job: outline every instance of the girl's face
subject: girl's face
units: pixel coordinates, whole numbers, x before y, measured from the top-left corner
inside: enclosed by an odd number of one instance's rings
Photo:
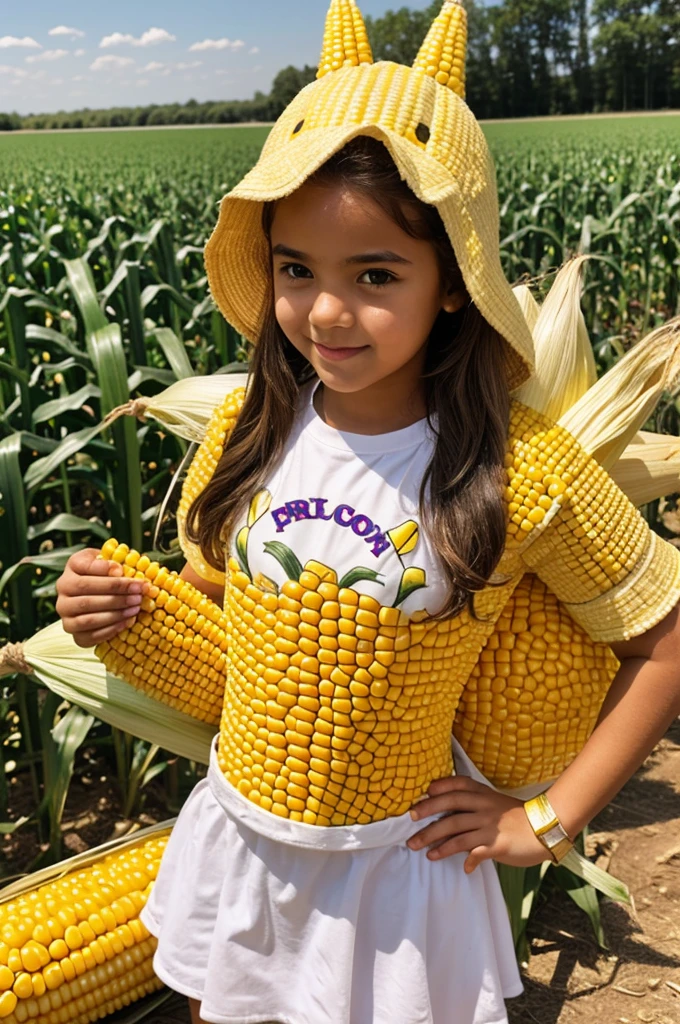
[[[377,204],[340,186],[324,187],[308,183],[277,203],[271,230],[272,265],[276,319],[287,337],[312,365],[323,383],[332,390],[347,393],[364,390],[392,375],[414,382],[422,368],[427,339],[440,308],[453,311],[461,305],[460,292],[447,297],[433,247],[427,241],[416,239],[405,233]]]

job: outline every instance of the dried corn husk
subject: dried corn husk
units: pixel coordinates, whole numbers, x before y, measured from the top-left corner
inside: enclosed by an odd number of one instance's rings
[[[540,309],[539,305],[530,289],[527,285],[515,285],[512,289],[519,303],[526,321],[533,335],[534,329],[539,315]]]
[[[247,373],[230,373],[180,379],[158,394],[151,396],[142,396],[112,410],[102,423],[102,429],[121,415],[132,415],[144,418],[151,417],[163,424],[173,433],[191,442],[201,442],[211,414],[230,392],[247,384]]]
[[[103,663],[95,656],[94,648],[81,648],[76,644],[72,635],[65,632],[60,619],[35,633],[20,645],[11,645],[11,655],[0,650],[0,676],[16,671],[30,671],[40,682],[65,699],[80,706],[100,720],[175,754],[200,763],[209,764],[210,743],[217,730],[193,717],[162,704],[107,672]]]
[[[574,435],[588,452],[606,469],[612,469],[653,411],[663,392],[671,388],[680,373],[680,317],[676,317],[643,338],[560,417],[559,423]]]
[[[577,256],[560,269],[545,300],[541,306],[532,329],[535,351],[535,371],[531,378],[514,393],[514,398],[556,420],[589,390],[597,379],[597,372],[587,329],[580,305],[583,266],[588,256]],[[527,296],[522,293],[518,296],[530,313],[525,315],[530,325],[536,312]]]
[[[663,496],[680,491],[680,438],[648,432],[639,432],[610,470],[610,474],[635,505],[639,506]]]

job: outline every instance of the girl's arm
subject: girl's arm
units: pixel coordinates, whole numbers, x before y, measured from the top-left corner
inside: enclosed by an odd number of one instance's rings
[[[604,701],[596,726],[582,750],[546,792],[561,823],[572,839],[619,791],[653,749],[680,712],[680,605],[676,605],[663,620],[638,638],[610,644],[621,664]],[[486,858],[517,866],[530,866],[552,857],[532,831],[521,801],[465,776],[456,776],[436,780],[430,785],[428,795],[410,811],[414,820],[437,814],[444,815],[415,834],[407,843],[413,850],[428,847],[427,857],[436,859],[467,851],[464,868],[469,873]]]
[[[188,562],[186,562],[180,573],[180,577],[188,582],[204,594],[221,608],[223,607],[224,597],[224,585],[207,581],[196,573]]]

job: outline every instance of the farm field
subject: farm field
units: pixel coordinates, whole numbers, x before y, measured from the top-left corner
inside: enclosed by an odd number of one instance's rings
[[[153,422],[121,417],[103,434],[95,429],[107,412],[133,398],[155,394],[181,378],[243,363],[248,345],[212,308],[202,264],[202,248],[216,221],[218,201],[255,162],[269,127],[234,127],[0,135],[0,644],[22,640],[56,619],[54,584],[70,554],[82,546],[99,547],[110,534],[176,568],[180,561],[172,512],[179,494],[162,506],[189,445]],[[484,126],[496,162],[501,211],[502,260],[509,281],[531,283],[540,302],[561,263],[577,252],[592,254],[584,273],[583,309],[600,373],[605,371],[639,338],[680,311],[680,114],[492,123]],[[605,904],[603,923],[612,948],[599,951],[587,915],[555,887],[541,897],[529,931],[532,955],[525,977],[526,994],[510,1003],[512,1024],[586,1024],[641,1021],[680,1024],[680,818],[680,732],[674,727],[615,801],[591,824],[590,851],[635,893],[640,926],[615,904]],[[0,834],[0,881],[100,843],[118,831],[175,815],[203,769],[103,723],[73,716],[88,736],[62,767],[59,796],[35,813],[52,758],[63,756],[50,745],[50,728],[64,711],[24,674],[0,678]],[[644,508],[654,528],[680,545],[680,518],[673,494]],[[648,429],[680,435],[680,401],[674,392],[661,401]]]

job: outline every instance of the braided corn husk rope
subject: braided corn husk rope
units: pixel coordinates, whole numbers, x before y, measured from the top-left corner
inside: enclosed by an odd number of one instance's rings
[[[21,641],[16,643],[7,643],[4,647],[0,648],[0,676],[8,675],[16,672],[28,675],[32,674],[32,667],[26,660],[23,653],[24,643]]]

